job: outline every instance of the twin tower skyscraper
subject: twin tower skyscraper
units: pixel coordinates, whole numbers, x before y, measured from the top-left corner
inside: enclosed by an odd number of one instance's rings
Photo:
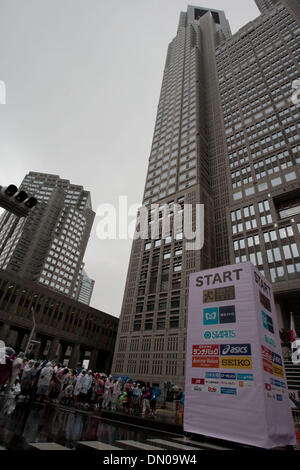
[[[300,78],[300,3],[295,0],[256,0],[262,14],[232,35],[224,12],[212,9],[190,6],[180,14],[177,33],[168,48],[145,187],[143,203],[149,210],[149,228],[153,222],[151,215],[151,204],[168,205],[172,219],[172,209],[177,204],[185,218],[185,205],[204,204],[204,247],[200,250],[186,251],[184,233],[174,225],[172,233],[165,239],[161,227],[155,239],[137,239],[133,241],[113,365],[113,373],[159,384],[169,381],[184,386],[189,275],[200,270],[249,260],[254,263],[262,274],[273,283],[279,324],[282,329],[288,327],[289,311],[299,311],[300,244],[300,105],[292,99],[294,81]]]

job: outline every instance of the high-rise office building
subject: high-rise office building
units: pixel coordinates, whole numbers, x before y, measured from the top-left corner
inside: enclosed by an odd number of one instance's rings
[[[184,204],[205,204],[204,248],[197,251],[186,251],[183,233],[174,226],[171,235],[164,239],[161,229],[156,240],[135,239],[133,243],[121,314],[112,372],[163,384],[166,380],[183,386],[185,367],[185,342],[187,318],[189,275],[202,269],[250,260],[273,283],[276,299],[280,327],[287,328],[290,309],[299,314],[300,242],[300,187],[299,183],[300,143],[300,106],[292,101],[292,81],[300,76],[300,17],[299,4],[293,0],[279,1],[260,0],[256,2],[263,14],[232,36],[224,12],[191,6],[180,16],[177,34],[168,48],[147,176],[143,203],[148,208],[154,203],[172,208],[176,202],[184,210]],[[153,222],[150,211],[149,226]]]
[[[90,303],[92,295],[95,282],[94,280],[89,277],[84,269],[83,269],[79,279],[77,291],[75,297],[77,300],[88,305],[90,305]]]
[[[7,211],[2,214],[0,220],[0,268],[19,275],[26,279],[37,282],[66,295],[75,298],[77,293],[81,275],[84,255],[95,215],[91,206],[90,193],[84,190],[82,186],[74,185],[56,175],[32,172],[25,176],[20,187],[29,194],[35,196],[39,202],[27,217],[20,218]]]

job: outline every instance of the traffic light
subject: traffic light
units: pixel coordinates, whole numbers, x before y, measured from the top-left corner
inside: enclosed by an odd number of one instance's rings
[[[25,206],[30,209],[32,209],[38,202],[38,200],[34,197],[29,197],[25,202]]]
[[[3,189],[3,193],[7,195],[8,197],[12,197],[13,196],[17,193],[18,189],[15,185],[12,184],[10,185],[6,188]]]
[[[24,217],[28,216],[31,210],[35,207],[38,202],[36,198],[27,194],[24,190],[19,190],[15,185],[11,184],[9,186],[2,188],[0,185],[0,206],[10,212],[20,217]]]

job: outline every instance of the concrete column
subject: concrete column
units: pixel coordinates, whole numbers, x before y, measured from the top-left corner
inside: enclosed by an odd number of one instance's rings
[[[16,345],[15,345],[17,350],[24,351],[22,347],[24,340],[25,335],[25,331],[18,331],[17,336]]]
[[[89,369],[93,371],[94,372],[96,372],[96,368],[97,364],[98,355],[99,351],[96,349],[94,349],[91,353],[89,364]],[[102,371],[97,371],[97,372],[101,372]]]
[[[112,361],[113,357],[113,353],[111,352],[110,351],[107,355],[106,359],[105,360],[105,371],[103,371],[107,374],[109,374],[111,373]]]
[[[47,359],[52,360],[57,360],[59,356],[60,352],[60,341],[58,338],[54,338],[50,346],[50,347],[49,351],[47,355]]]
[[[41,342],[41,343],[36,353],[36,358],[38,359],[42,359],[44,358],[43,353],[46,347],[47,341],[48,340],[44,338],[40,338]]]
[[[67,345],[65,344],[61,345],[60,351],[59,353],[58,362],[63,363],[65,356],[67,348]]]
[[[68,366],[69,368],[73,368],[75,369],[80,359],[80,345],[78,344],[74,344],[76,345],[73,345],[71,354]]]
[[[0,334],[0,339],[6,343],[6,341],[9,335],[10,331],[10,325],[6,324],[5,324],[1,327]]]
[[[6,341],[7,345],[13,347],[15,350],[16,345],[18,332],[15,330],[10,330],[10,331],[7,337]]]

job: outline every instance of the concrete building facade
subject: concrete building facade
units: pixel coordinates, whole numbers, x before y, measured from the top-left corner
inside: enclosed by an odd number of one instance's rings
[[[89,368],[94,371],[110,373],[118,325],[118,319],[110,315],[74,300],[67,296],[56,292],[38,283],[26,280],[18,275],[12,274],[7,271],[0,270],[0,338],[6,345],[22,351],[26,349],[31,331],[33,327],[33,311],[35,318],[36,326],[32,340],[31,356],[37,359],[44,359],[55,360],[74,368],[85,359],[89,359]]]

